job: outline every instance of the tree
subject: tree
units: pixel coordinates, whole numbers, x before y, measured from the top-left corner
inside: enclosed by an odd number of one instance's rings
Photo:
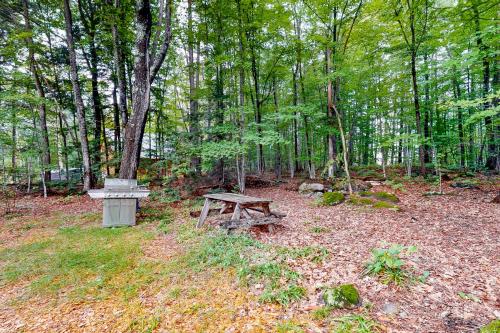
[[[73,94],[78,123],[83,163],[83,190],[88,191],[93,186],[91,164],[88,140],[87,135],[87,128],[85,118],[85,112],[78,75],[78,71],[76,59],[76,54],[74,45],[72,15],[69,0],[63,0],[66,36],[66,40],[69,54],[71,80],[73,88]]]
[[[125,129],[124,140],[124,144],[120,167],[120,178],[124,178],[131,179],[136,177],[140,156],[143,136],[150,104],[150,94],[151,84],[154,80],[164,60],[170,45],[172,35],[171,28],[171,0],[166,0],[165,11],[165,17],[160,17],[159,22],[164,20],[163,27],[164,25],[163,40],[158,51],[156,47],[150,48],[150,42],[152,22],[150,0],[137,0],[136,7],[136,33],[134,69],[134,83],[132,87],[132,113]],[[156,45],[160,36],[158,33],[152,44]]]

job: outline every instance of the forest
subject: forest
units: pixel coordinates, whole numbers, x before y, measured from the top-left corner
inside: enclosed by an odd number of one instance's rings
[[[406,168],[408,176],[432,173],[438,168],[499,172],[498,86],[500,73],[498,55],[498,3],[494,1],[285,1],[203,1],[144,3],[138,8],[128,1],[65,1],[23,1],[7,1],[2,4],[0,84],[2,183],[37,183],[51,181],[51,171],[59,179],[73,170],[84,179],[84,190],[92,189],[105,175],[135,178],[141,157],[148,159],[144,166],[164,167],[179,173],[209,173],[221,180],[240,175],[238,183],[243,192],[245,173],[275,172],[275,176],[304,174],[311,178],[340,176],[349,166],[378,165],[399,165]]]
[[[274,332],[317,333],[466,332],[497,333],[500,329],[499,287],[500,211],[500,0],[1,0],[0,13],[0,332]]]

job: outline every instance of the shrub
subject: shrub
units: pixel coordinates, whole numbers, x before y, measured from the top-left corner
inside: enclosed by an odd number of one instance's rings
[[[322,297],[326,305],[333,308],[342,308],[351,307],[360,304],[360,299],[358,291],[353,284],[345,284],[332,288],[327,288],[324,292]]]
[[[324,192],[323,195],[321,204],[325,206],[332,206],[340,203],[344,201],[345,197],[341,192]]]
[[[398,244],[394,244],[387,248],[376,248],[372,250],[372,260],[365,265],[364,275],[376,275],[381,277],[382,283],[388,284],[392,282],[399,285],[408,279],[412,278],[412,274],[405,269],[406,265],[401,256],[406,256],[416,252],[416,247],[412,246],[406,247]]]

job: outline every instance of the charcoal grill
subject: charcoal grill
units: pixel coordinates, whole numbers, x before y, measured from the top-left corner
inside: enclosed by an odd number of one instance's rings
[[[103,199],[103,227],[128,226],[134,226],[136,222],[135,216],[137,204],[137,200],[141,198],[145,198],[149,195],[150,191],[137,185],[137,179],[105,179],[104,189],[89,190],[88,193],[91,198],[96,199]]]

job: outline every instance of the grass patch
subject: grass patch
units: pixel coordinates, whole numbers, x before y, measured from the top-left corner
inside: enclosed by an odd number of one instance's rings
[[[394,194],[386,192],[374,192],[374,197],[380,200],[391,202],[396,203],[394,202],[399,202],[399,201],[398,197]]]
[[[315,233],[325,233],[329,231],[329,229],[324,227],[315,226],[310,229],[310,232]]]
[[[380,332],[380,325],[373,320],[368,317],[361,315],[347,315],[342,317],[334,319],[337,324],[332,332],[337,333],[373,333]]]
[[[373,204],[372,207],[378,209],[388,209],[399,210],[399,207],[396,205],[394,205],[384,201],[378,201]]]
[[[277,333],[303,333],[304,331],[301,326],[301,325],[294,322],[294,321],[289,320],[276,324],[276,329]]]
[[[23,245],[12,249],[7,249],[0,252],[0,261],[5,264],[0,275],[0,286],[23,279],[31,281],[30,288],[32,292],[42,294],[56,293],[60,290],[65,289],[71,297],[90,297],[101,298],[117,292],[126,298],[134,296],[141,284],[150,277],[154,267],[140,260],[141,254],[141,244],[151,236],[139,227],[133,228],[105,228],[95,227],[89,228],[71,227],[59,228],[58,232],[53,238]]]
[[[313,311],[312,315],[314,319],[319,320],[323,320],[325,319],[331,314],[332,308],[328,306],[323,306]]]
[[[375,201],[369,198],[362,197],[355,195],[351,195],[347,201],[350,205],[351,204],[358,206],[372,205]]]
[[[322,198],[320,205],[325,206],[331,206],[336,205],[342,203],[345,199],[345,197],[343,193],[339,192],[324,192]]]
[[[230,235],[217,231],[199,237],[199,243],[183,258],[179,258],[176,267],[183,266],[192,270],[201,271],[211,267],[229,268],[237,270],[240,283],[246,286],[254,284],[264,284],[264,291],[259,299],[263,302],[271,302],[286,305],[301,298],[305,295],[305,289],[296,283],[300,275],[288,267],[285,261],[286,255],[301,257],[306,256],[312,260],[316,260],[323,254],[321,250],[313,249],[285,251],[279,250],[259,242],[246,235]]]
[[[310,246],[304,247],[297,247],[293,248],[283,247],[278,249],[278,254],[281,255],[284,260],[287,258],[297,259],[301,258],[310,260],[310,261],[318,263],[324,261],[329,256],[329,252],[326,248],[322,247]]]
[[[270,289],[266,289],[260,297],[260,300],[265,303],[277,303],[285,306],[304,297],[306,293],[306,291],[303,287],[293,284],[287,287],[281,288],[277,290]]]

